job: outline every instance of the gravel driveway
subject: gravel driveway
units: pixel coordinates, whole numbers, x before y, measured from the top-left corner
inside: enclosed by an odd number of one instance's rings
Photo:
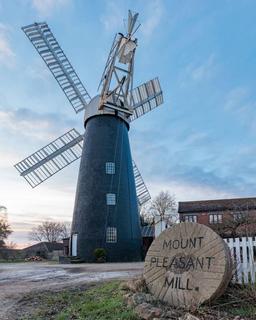
[[[143,263],[115,263],[93,264],[70,264],[62,265],[44,262],[29,262],[25,263],[0,263],[0,320],[8,319],[6,316],[7,312],[21,300],[26,293],[36,292],[46,290],[54,290],[58,289],[78,286],[82,284],[101,281],[109,279],[126,279],[138,276],[142,274],[143,267]]]

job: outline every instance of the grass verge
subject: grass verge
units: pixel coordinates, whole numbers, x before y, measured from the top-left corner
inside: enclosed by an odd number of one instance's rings
[[[232,319],[236,316],[238,316],[242,319],[256,320],[256,284],[249,284],[247,285],[230,285],[227,289],[223,296],[219,298],[210,305],[209,306],[206,304],[199,307],[198,314],[201,315],[208,314],[215,315],[216,319],[219,319],[218,315],[222,314],[224,316],[225,314],[228,319]]]
[[[52,319],[57,320],[84,319],[89,320],[138,320],[138,319],[134,312],[125,305],[119,288],[120,282],[118,281],[111,281],[98,285],[94,285],[93,287],[86,290],[81,288],[78,290],[66,290],[54,293],[50,292],[41,294],[38,295],[36,300],[41,302],[39,304],[36,302],[28,309],[22,319],[25,320],[29,319],[38,320]]]

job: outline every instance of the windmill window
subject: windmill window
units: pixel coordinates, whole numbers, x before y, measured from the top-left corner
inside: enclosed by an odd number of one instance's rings
[[[113,162],[106,162],[106,167],[105,165],[106,170],[106,174],[115,174],[115,163]]]
[[[116,243],[117,241],[117,229],[114,227],[109,227],[107,228],[106,237],[106,242],[109,243]]]
[[[107,193],[109,194],[106,194],[106,199],[107,205],[116,205],[116,194],[111,193]]]

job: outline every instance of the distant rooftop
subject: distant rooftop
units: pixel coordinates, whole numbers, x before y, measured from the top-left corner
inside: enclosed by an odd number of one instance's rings
[[[211,200],[193,201],[179,202],[178,208],[178,212],[181,213],[187,213],[215,211],[234,210],[245,210],[256,209],[256,197],[252,198],[239,198],[229,199]]]
[[[37,249],[39,247],[43,247],[49,252],[51,252],[55,250],[62,250],[63,248],[63,243],[53,242],[39,242],[23,249],[25,251],[33,249]]]

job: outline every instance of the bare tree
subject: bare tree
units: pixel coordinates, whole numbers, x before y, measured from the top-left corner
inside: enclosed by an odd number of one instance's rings
[[[0,247],[4,247],[5,245],[5,241],[10,234],[12,233],[12,230],[11,230],[10,226],[5,219],[1,219],[0,222]]]
[[[175,196],[170,194],[169,191],[162,191],[152,200],[150,211],[151,211],[153,216],[159,215],[161,219],[165,219],[168,224],[171,224],[177,221],[177,206],[175,198]]]
[[[16,249],[17,248],[17,244],[15,242],[11,241],[7,241],[5,244],[6,248],[11,249]]]
[[[143,226],[152,225],[154,221],[154,217],[150,209],[150,205],[148,204],[141,206],[140,215],[140,220],[141,226]]]
[[[66,238],[70,237],[71,231],[71,223],[69,222],[66,222],[62,223],[62,238]]]
[[[233,210],[229,210],[224,213],[224,217],[222,223],[217,224],[211,226],[217,233],[223,237],[231,237],[236,238],[234,237],[249,236],[254,236],[256,231],[256,219],[253,214],[250,213],[249,210],[239,210],[235,209]]]
[[[30,240],[38,241],[40,242],[44,241],[51,242],[57,242],[68,236],[69,236],[69,227],[67,223],[50,221],[44,221],[39,225],[31,230],[30,234],[29,235]]]

